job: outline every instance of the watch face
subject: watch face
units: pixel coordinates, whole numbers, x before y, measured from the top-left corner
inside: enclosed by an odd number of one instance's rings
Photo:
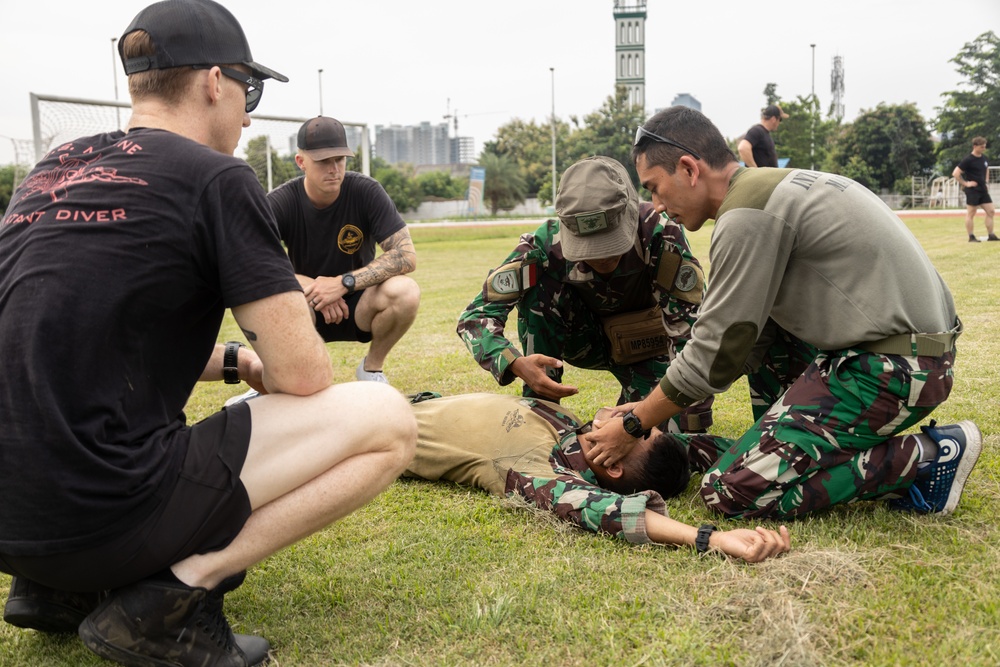
[[[623,424],[625,431],[634,437],[638,437],[642,432],[642,427],[640,419],[630,411],[623,416]]]
[[[342,277],[342,283],[345,288],[350,291],[354,289],[355,285],[355,280],[352,274],[344,274]]]

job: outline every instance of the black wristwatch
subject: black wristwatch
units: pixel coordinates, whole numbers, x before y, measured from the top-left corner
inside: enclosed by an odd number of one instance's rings
[[[718,530],[716,526],[708,524],[704,524],[699,527],[695,543],[696,550],[698,554],[703,554],[708,552],[709,548],[709,540],[712,533]]]
[[[342,284],[347,291],[347,295],[353,293],[355,289],[356,283],[354,276],[350,273],[346,273],[342,275]]]
[[[623,417],[623,426],[626,433],[635,438],[643,438],[648,437],[650,433],[650,429],[643,429],[641,420],[635,415],[633,411],[628,411]]]
[[[239,348],[245,347],[241,342],[231,341],[225,344],[225,348],[223,360],[223,379],[226,384],[238,384],[241,382],[238,371],[238,352]]]

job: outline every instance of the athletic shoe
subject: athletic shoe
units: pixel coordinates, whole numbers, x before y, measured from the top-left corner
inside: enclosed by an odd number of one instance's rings
[[[982,241],[976,237],[977,236],[971,235],[969,237],[969,242],[974,242],[978,243]]]
[[[249,389],[248,391],[240,395],[234,396],[225,401],[224,406],[230,406],[247,401],[258,396],[259,392],[253,389]]]
[[[189,587],[177,582],[145,580],[115,591],[80,624],[79,635],[87,647],[99,656],[128,666],[165,665],[212,665],[218,667],[254,667],[267,663],[270,644],[260,637],[234,635],[223,613],[223,595],[234,587],[230,580],[242,580],[242,575],[235,575],[212,591]]]
[[[388,385],[390,384],[383,372],[381,370],[377,371],[369,371],[365,370],[365,363],[367,358],[365,355],[359,364],[356,370],[356,378],[360,381],[369,381],[381,383]]]
[[[957,508],[966,482],[982,450],[982,434],[974,422],[968,420],[952,425],[937,427],[933,419],[929,426],[921,427],[923,432],[938,444],[938,454],[936,459],[918,471],[916,480],[909,489],[908,497],[890,501],[890,508],[899,510],[948,515]]]
[[[988,241],[1000,241],[1000,237],[998,237],[994,234],[989,234],[987,240]]]
[[[8,597],[4,608],[3,619],[8,623],[18,627],[50,633],[76,633],[81,622],[96,608],[103,598],[103,593],[85,593],[67,592],[47,587],[16,575],[12,580]]]

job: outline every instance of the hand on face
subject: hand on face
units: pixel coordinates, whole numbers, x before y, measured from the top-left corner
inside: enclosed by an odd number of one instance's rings
[[[585,453],[587,460],[596,465],[608,467],[620,461],[631,452],[639,440],[629,435],[624,430],[621,416],[605,420],[594,419],[594,429],[589,435],[589,441],[592,445],[591,449]]]

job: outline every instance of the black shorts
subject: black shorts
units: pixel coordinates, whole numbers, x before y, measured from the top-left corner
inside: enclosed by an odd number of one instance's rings
[[[980,205],[992,203],[992,200],[988,192],[975,189],[968,189],[965,191],[967,206],[980,206]]]
[[[336,324],[326,324],[321,313],[315,311],[316,328],[325,342],[334,342],[351,341],[367,343],[373,339],[370,331],[365,331],[357,327],[354,317],[357,305],[364,290],[362,289],[344,297],[349,309],[349,317]]]
[[[129,531],[101,545],[77,552],[40,556],[8,556],[0,554],[0,570],[61,590],[74,591],[96,591],[116,588],[138,581],[163,570],[191,555],[219,550],[225,547],[236,537],[251,514],[250,500],[239,477],[247,454],[251,430],[250,408],[245,402],[224,409],[191,427],[187,454],[172,493],[142,522]]]

